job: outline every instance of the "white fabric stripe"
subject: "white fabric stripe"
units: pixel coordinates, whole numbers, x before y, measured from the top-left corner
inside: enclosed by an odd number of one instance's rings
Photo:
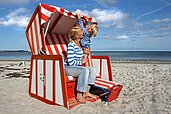
[[[69,17],[74,18],[76,17],[73,17],[77,14],[73,12],[72,12],[72,15]]]
[[[41,24],[45,23],[46,21],[41,18]]]
[[[68,11],[67,13],[65,10],[63,15],[65,15],[69,17],[68,15]]]
[[[67,51],[67,47],[62,36],[63,35],[58,35],[62,43],[62,47],[63,46],[65,51]],[[65,35],[64,38],[66,39]]]
[[[37,32],[38,36],[38,42],[40,47],[39,48],[42,48],[42,42],[40,28],[40,24],[38,14],[36,16],[36,23],[38,34]],[[40,49],[37,50],[39,51]]]
[[[67,76],[68,80],[73,80],[74,79],[73,76]]]
[[[103,82],[97,80],[96,82],[104,85],[105,87],[105,85],[111,87],[114,85],[112,84],[110,84]]]
[[[53,37],[56,45],[61,55],[62,55],[62,49],[59,43],[59,41],[58,37],[55,36],[57,35],[52,34]]]
[[[96,73],[96,76],[100,76],[100,74],[98,73]]]
[[[38,60],[38,96],[39,96],[43,97],[44,95],[44,81],[41,79],[44,79],[43,68],[44,68],[43,64],[43,60]]]
[[[63,101],[64,103],[63,98],[63,94],[62,90],[63,92],[62,88],[61,75],[60,70],[59,61],[55,61],[56,67],[55,71],[56,69],[56,75],[55,73],[56,77],[56,103],[59,104],[63,106],[64,105]]]
[[[46,75],[45,73],[46,79],[46,83],[45,81],[46,85],[46,99],[51,100],[49,101],[53,101],[53,61],[51,60],[47,60],[45,61],[46,63]]]
[[[53,12],[50,11],[42,7],[41,8],[41,13],[47,16],[48,17],[50,17]]]
[[[55,7],[53,8],[57,9],[57,10],[59,13],[61,8],[54,6],[51,5],[51,7]]]
[[[46,45],[46,54],[49,55],[50,55],[49,51]]]
[[[51,49],[54,56],[55,55],[57,54],[53,45],[51,45],[50,46]],[[51,35],[47,34],[47,39],[50,45],[51,44],[52,44],[52,42],[50,38],[50,36]]]
[[[32,70],[32,79],[31,82],[32,80],[31,85],[31,93],[37,94],[36,93],[36,60],[34,58],[33,62],[33,66],[31,70]]]
[[[33,20],[32,27],[33,38],[33,42],[35,53],[36,55],[38,53],[37,48],[36,33],[35,32],[34,22]]]
[[[102,67],[101,65],[102,69],[101,74],[102,75],[102,79],[109,80],[108,70],[107,61],[106,59],[102,59]]]
[[[107,83],[113,84],[117,84],[111,81],[106,80],[98,78],[97,80],[99,81],[103,81]]]
[[[56,6],[50,5],[50,6],[54,8],[59,12],[60,12],[61,8]],[[63,9],[64,11],[64,15],[67,16],[68,16],[69,11],[65,9]],[[74,15],[73,17],[75,18]],[[46,10],[46,9],[45,8],[45,10]],[[76,14],[75,13],[75,15],[76,15]]]
[[[100,73],[100,66],[101,68],[100,63],[100,59],[92,59],[93,65],[96,69],[96,72]],[[100,75],[100,74],[99,73],[99,75]]]
[[[30,39],[28,39],[30,43],[30,47],[33,48],[32,46],[32,42],[31,33],[31,29],[29,28],[28,32],[29,38]]]

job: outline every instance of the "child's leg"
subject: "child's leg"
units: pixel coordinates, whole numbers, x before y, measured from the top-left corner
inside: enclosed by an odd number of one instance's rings
[[[90,48],[84,48],[84,58],[87,58],[89,60],[90,51]],[[85,62],[85,66],[89,66],[89,63],[88,62],[91,62],[89,61],[86,63]]]
[[[84,53],[84,58],[87,58],[87,60],[89,55]],[[88,62],[87,62],[84,64],[87,68],[89,66]]]

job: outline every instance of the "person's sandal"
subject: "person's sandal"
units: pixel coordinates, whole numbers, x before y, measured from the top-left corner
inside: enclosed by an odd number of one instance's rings
[[[76,99],[79,103],[84,104],[86,103],[86,101],[84,97],[76,97]]]
[[[89,95],[85,95],[82,97],[87,98],[94,98],[92,99],[97,100],[97,96],[90,93],[87,94]]]

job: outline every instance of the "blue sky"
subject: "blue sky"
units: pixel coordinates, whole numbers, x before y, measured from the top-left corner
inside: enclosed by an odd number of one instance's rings
[[[84,14],[93,17],[97,20],[99,28],[99,32],[96,38],[92,38],[91,50],[112,50],[117,51],[124,50],[122,51],[131,50],[149,50],[147,51],[156,50],[164,50],[171,51],[171,0],[89,0],[85,1],[81,0],[0,0],[0,50],[30,50],[26,39],[25,32],[26,27],[32,14],[39,3],[43,3],[50,4],[55,6],[62,7],[70,11]]]

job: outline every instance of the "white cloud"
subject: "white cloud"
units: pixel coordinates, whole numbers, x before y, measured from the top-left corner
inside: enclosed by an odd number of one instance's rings
[[[93,9],[92,11],[88,11],[86,10],[82,11],[78,9],[75,12],[79,14],[82,14],[87,15],[91,17],[94,17],[97,21],[102,27],[115,27],[120,28],[124,27],[124,20],[127,19],[128,15],[128,14],[122,12],[117,10],[109,10]]]
[[[20,8],[8,14],[5,18],[1,17],[0,20],[0,25],[3,26],[11,26],[22,27],[26,27],[29,21],[30,17],[28,14],[28,10],[24,8]]]
[[[161,20],[164,22],[171,22],[171,19],[169,18],[165,18]]]
[[[157,24],[163,22],[171,22],[171,19],[169,18],[165,18],[161,19],[155,19],[151,21],[150,20],[150,24]]]
[[[93,0],[102,5],[104,5],[104,4],[110,7],[117,3],[117,0]]]
[[[132,23],[133,28],[137,28],[143,26],[143,24],[139,22],[135,21]]]
[[[114,39],[119,40],[125,40],[129,39],[129,36],[125,35],[120,35],[122,36],[118,36]]]
[[[0,3],[7,4],[24,4],[28,3],[32,1],[33,2],[39,2],[41,0],[0,0]]]
[[[162,22],[158,19],[155,19],[150,22],[152,24],[156,24]]]
[[[22,3],[28,3],[32,0],[0,0],[0,3],[15,3],[13,4]]]

